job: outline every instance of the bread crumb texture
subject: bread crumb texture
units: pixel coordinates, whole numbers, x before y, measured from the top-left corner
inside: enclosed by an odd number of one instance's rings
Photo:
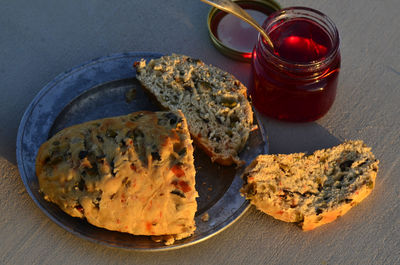
[[[167,245],[175,240],[190,236],[196,230],[194,216],[197,209],[195,183],[195,174],[192,143],[183,114],[177,110],[168,112],[138,112],[123,116],[92,121],[70,127],[59,132],[41,146],[37,155],[36,170],[41,190],[45,199],[56,204],[70,216],[84,218],[93,225],[111,230],[134,234],[155,236],[168,235]]]
[[[137,78],[142,84],[157,100],[162,107],[172,110],[181,110],[187,119],[189,130],[195,142],[210,156],[212,160],[223,165],[228,165],[235,163],[239,165],[243,164],[238,155],[245,145],[253,122],[253,113],[247,97],[246,87],[232,75],[216,67],[204,64],[202,61],[182,55],[173,54],[149,61],[142,60],[136,63]]]
[[[299,222],[303,230],[311,230],[321,225],[334,221],[337,217],[341,216],[369,195],[374,187],[377,174],[379,161],[375,158],[370,149],[361,140],[347,141],[335,147],[316,151],[311,156],[304,153],[269,155],[259,155],[245,170],[243,176],[244,184],[241,190],[241,194],[260,210],[280,220],[288,222]]]

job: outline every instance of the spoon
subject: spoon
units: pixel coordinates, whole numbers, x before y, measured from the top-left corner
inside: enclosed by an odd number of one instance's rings
[[[267,42],[269,46],[273,49],[274,47],[272,41],[262,27],[258,24],[256,20],[249,15],[246,11],[237,4],[229,0],[200,0],[203,2],[212,6],[216,7],[216,8],[226,12],[234,15],[253,26],[256,30],[260,32],[260,33]]]

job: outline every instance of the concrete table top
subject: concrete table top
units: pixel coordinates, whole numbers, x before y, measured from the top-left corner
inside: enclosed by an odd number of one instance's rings
[[[209,40],[206,24],[209,7],[200,1],[171,0],[95,1],[81,1],[17,0],[0,2],[0,240],[0,264],[239,264],[400,264],[400,45],[399,14],[400,4],[398,0],[331,1],[327,0],[279,1],[282,6],[308,6],[319,10],[331,17],[338,27],[341,38],[342,67],[336,101],[327,115],[316,122],[296,124],[262,118],[268,133],[271,153],[284,153],[308,151],[332,146],[346,139],[362,139],[370,146],[381,163],[375,189],[369,197],[344,216],[334,222],[309,232],[303,232],[295,225],[281,222],[259,212],[253,207],[228,229],[204,242],[177,250],[155,253],[143,253],[112,248],[96,244],[77,237],[61,228],[44,215],[28,195],[19,175],[15,155],[16,134],[24,111],[37,93],[58,74],[94,58],[119,52],[140,51],[187,54],[219,67],[235,75],[246,85],[249,80],[249,64],[234,61],[220,54]]]

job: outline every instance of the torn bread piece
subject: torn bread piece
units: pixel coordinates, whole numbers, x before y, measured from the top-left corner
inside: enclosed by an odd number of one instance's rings
[[[284,155],[260,155],[246,168],[242,177],[245,183],[241,190],[241,194],[260,210],[280,220],[288,222],[299,222],[303,230],[311,230],[321,225],[332,222],[338,217],[343,215],[349,210],[368,196],[372,192],[377,174],[379,161],[375,159],[371,149],[361,141],[357,141],[347,141],[335,147],[328,149],[319,150],[308,156],[303,153],[299,153]]]
[[[168,245],[175,240],[191,236],[196,228],[194,218],[197,208],[195,184],[195,173],[192,142],[184,116],[180,111],[157,112],[147,112],[143,111],[122,116],[91,121],[64,129],[56,134],[41,146],[38,152],[36,163],[36,173],[45,199],[56,204],[65,212],[74,217],[84,218],[93,225],[115,231],[125,232],[136,235],[161,236],[169,235]]]
[[[154,96],[162,107],[172,110],[181,110],[187,119],[189,130],[196,144],[200,146],[211,158],[211,160],[223,165],[230,165],[234,163],[238,165],[244,164],[237,155],[244,148],[253,124],[253,113],[247,97],[246,87],[232,75],[216,67],[204,64],[202,61],[182,55],[173,54],[146,62],[144,59],[134,64],[137,71],[136,77],[150,94]]]

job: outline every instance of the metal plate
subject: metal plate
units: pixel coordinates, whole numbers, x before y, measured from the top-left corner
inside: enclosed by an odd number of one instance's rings
[[[40,145],[55,133],[63,128],[90,120],[114,116],[123,115],[140,110],[158,110],[157,106],[148,98],[135,78],[135,71],[132,66],[134,62],[144,58],[148,60],[162,56],[154,53],[121,53],[97,59],[79,66],[58,76],[40,91],[26,110],[19,127],[17,139],[17,161],[22,180],[29,194],[42,211],[53,221],[68,231],[78,236],[92,241],[110,246],[146,251],[167,250],[190,245],[200,242],[221,231],[230,225],[248,209],[249,205],[239,194],[239,190],[242,185],[240,174],[244,168],[224,167],[211,163],[209,158],[199,150],[195,149],[196,187],[200,196],[198,200],[198,210],[195,218],[197,229],[194,235],[186,239],[178,241],[169,246],[152,241],[150,237],[144,236],[135,236],[125,233],[111,231],[93,226],[84,220],[71,217],[58,208],[55,204],[45,201],[39,190],[38,180],[35,174],[35,158]],[[246,149],[239,155],[248,163],[258,154],[267,153],[267,145],[262,136],[260,130],[252,131]],[[201,221],[201,217],[206,211],[210,217],[208,222]],[[133,99],[126,96],[136,94]]]

